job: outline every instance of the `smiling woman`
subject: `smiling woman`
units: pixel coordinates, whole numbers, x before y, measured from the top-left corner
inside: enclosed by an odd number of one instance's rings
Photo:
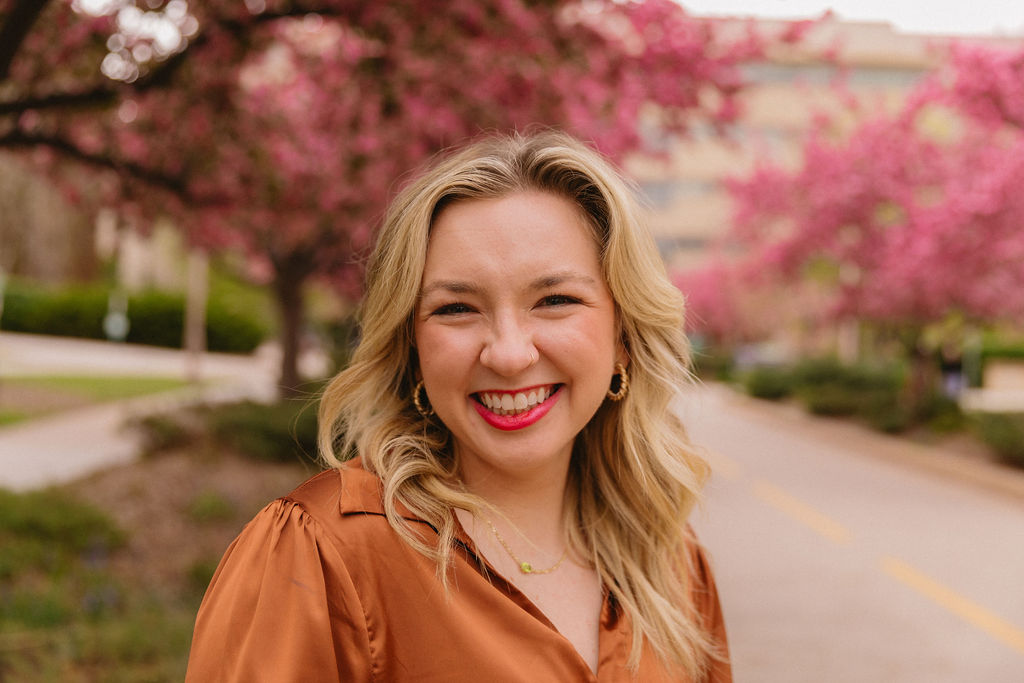
[[[668,282],[653,242],[640,222],[631,189],[601,156],[564,134],[487,138],[438,162],[395,198],[369,266],[360,344],[350,365],[327,386],[321,405],[321,450],[331,469],[264,509],[231,546],[212,581],[197,620],[188,680],[361,681],[731,681],[725,635],[715,586],[703,552],[685,522],[708,472],[669,405],[688,376],[681,296]]]

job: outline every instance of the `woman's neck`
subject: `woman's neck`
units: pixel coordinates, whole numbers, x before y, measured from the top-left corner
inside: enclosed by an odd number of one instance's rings
[[[541,548],[557,549],[564,546],[564,517],[565,489],[568,477],[568,466],[563,471],[546,473],[542,476],[520,477],[501,476],[496,472],[480,473],[467,473],[463,483],[469,491],[486,501],[494,510],[481,510],[485,530],[489,522],[507,530],[511,528]]]

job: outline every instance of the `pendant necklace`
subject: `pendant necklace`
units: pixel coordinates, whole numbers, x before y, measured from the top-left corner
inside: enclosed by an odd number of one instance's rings
[[[519,559],[489,519],[485,519],[492,532],[501,545],[518,567],[521,573],[526,574],[546,574],[551,573],[558,569],[567,556],[567,547],[563,552],[559,560],[553,565],[546,569],[535,569],[531,563]]]

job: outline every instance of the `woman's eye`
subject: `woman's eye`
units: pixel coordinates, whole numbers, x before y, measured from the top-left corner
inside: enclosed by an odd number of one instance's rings
[[[455,315],[472,312],[472,308],[466,304],[460,303],[449,303],[441,306],[434,310],[433,315],[439,315],[443,316],[448,315]]]
[[[570,296],[557,294],[555,295],[550,295],[543,298],[538,304],[542,306],[558,306],[570,304],[580,303],[580,299]]]

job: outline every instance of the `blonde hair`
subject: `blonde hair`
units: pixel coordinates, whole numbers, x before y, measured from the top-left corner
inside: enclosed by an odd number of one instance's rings
[[[412,329],[432,221],[447,204],[468,199],[501,197],[517,191],[542,190],[568,199],[581,208],[598,241],[603,273],[616,305],[624,345],[630,359],[628,396],[619,402],[606,401],[576,439],[566,494],[568,542],[575,552],[592,562],[603,584],[632,621],[633,641],[629,665],[636,668],[645,637],[664,664],[700,678],[714,652],[692,603],[687,544],[694,542],[685,523],[707,476],[707,465],[696,453],[670,404],[689,378],[689,346],[683,332],[683,297],[669,282],[652,238],[641,224],[634,191],[603,157],[564,133],[544,132],[535,135],[490,136],[439,162],[400,193],[390,207],[368,268],[365,298],[361,310],[361,339],[349,365],[326,388],[320,407],[320,449],[327,462],[336,468],[355,453],[382,480],[386,518],[406,542],[436,561],[442,581],[446,581],[456,526],[453,508],[477,511],[486,505],[460,487],[449,434],[440,420],[422,418],[413,404],[416,364]],[[432,525],[440,535],[436,545],[423,541],[396,510],[398,501]]]

